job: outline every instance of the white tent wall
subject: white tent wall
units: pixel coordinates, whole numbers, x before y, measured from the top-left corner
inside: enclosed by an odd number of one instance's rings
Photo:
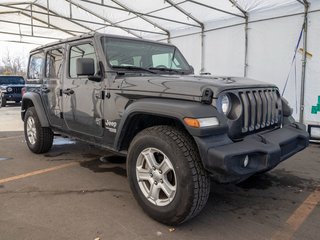
[[[201,37],[200,33],[195,35],[190,35],[188,36],[175,38],[171,39],[171,43],[178,47],[179,49],[183,54],[189,63],[194,67],[195,71],[195,73],[199,73],[201,68]]]
[[[317,105],[320,94],[320,12],[309,13],[308,46],[308,52],[312,54],[311,58],[307,59],[306,73],[305,94],[305,102],[304,119],[306,124],[320,125],[320,111],[316,114],[311,114],[312,107]]]
[[[244,76],[244,50],[245,42],[244,25],[240,25],[242,26],[238,26],[207,32],[205,34],[205,58],[205,71],[209,72],[215,75],[234,76]]]
[[[276,84],[282,93],[290,68],[295,49],[303,23],[303,16],[294,16],[278,19],[259,22],[249,24],[249,42],[250,42],[248,50],[248,77],[259,80]],[[301,78],[302,54],[298,53],[296,57],[296,80],[295,77],[295,66],[292,67],[289,77],[287,86],[285,90],[284,96],[289,102],[294,111],[294,117],[299,120],[300,88]],[[302,41],[301,39],[300,48],[302,45]]]
[[[296,56],[296,60],[291,68],[291,64],[295,48],[297,44],[304,20],[303,12],[305,7],[301,4],[294,5],[286,5],[280,8],[261,12],[253,12],[249,19],[248,32],[248,56],[247,77],[276,84],[279,87],[281,94],[284,89],[286,80],[289,74],[287,86],[284,93],[284,97],[288,100],[292,108],[295,119],[299,121],[301,81],[301,75],[303,54],[299,51]],[[217,30],[205,31],[204,48],[204,70],[214,75],[227,76],[244,76],[245,44],[245,36],[244,25],[239,25],[219,29],[219,21],[212,23],[206,23],[206,25],[214,28],[218,26]],[[316,114],[311,114],[311,107],[317,104],[318,98],[320,95],[320,57],[319,39],[320,33],[320,12],[312,12],[308,14],[308,52],[314,55],[311,59],[307,59],[305,94],[305,98],[304,123],[320,124],[320,113]],[[200,73],[201,45],[201,33],[198,34],[176,37],[171,40],[183,53],[194,68],[196,73]],[[312,6],[309,11],[320,9],[320,2],[312,1]],[[303,39],[302,37],[298,48],[303,48]],[[276,16],[285,16],[280,18],[272,18]],[[262,21],[255,21],[259,19],[267,19]],[[181,29],[178,34],[183,35]]]

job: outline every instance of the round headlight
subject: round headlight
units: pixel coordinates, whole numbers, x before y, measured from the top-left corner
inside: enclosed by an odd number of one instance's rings
[[[221,98],[221,109],[224,114],[227,115],[231,107],[231,103],[230,98],[228,95],[223,95]]]
[[[7,89],[8,92],[11,92],[12,90],[11,86],[10,88],[9,86]]]

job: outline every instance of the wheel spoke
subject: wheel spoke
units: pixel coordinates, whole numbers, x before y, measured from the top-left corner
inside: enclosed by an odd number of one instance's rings
[[[150,189],[148,196],[149,199],[150,197],[153,201],[158,202],[156,201],[160,199],[159,198],[160,188],[154,183],[152,183]]]
[[[163,183],[161,184],[161,188],[168,198],[171,198],[175,192],[176,191],[176,187],[171,185],[168,181],[169,180],[164,179]]]
[[[173,169],[172,165],[171,164],[169,159],[165,156],[159,167],[159,169],[163,172],[161,173],[165,174],[169,171]]]
[[[137,167],[137,175],[138,181],[142,181],[146,180],[150,182],[151,179],[149,171],[148,171],[144,169],[140,166],[141,167]]]
[[[155,166],[158,165],[154,156],[154,154],[151,149],[148,149],[142,152],[142,153],[150,169],[151,169]]]

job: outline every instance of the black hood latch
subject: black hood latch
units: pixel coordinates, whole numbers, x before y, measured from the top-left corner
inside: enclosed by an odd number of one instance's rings
[[[213,91],[209,88],[205,88],[207,89],[204,89],[203,94],[202,92],[201,103],[202,103],[210,105],[212,104],[213,95]]]

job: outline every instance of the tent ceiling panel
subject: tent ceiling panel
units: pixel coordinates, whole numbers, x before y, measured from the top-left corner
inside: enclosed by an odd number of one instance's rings
[[[114,24],[120,26],[118,27],[135,28],[137,29],[137,26],[143,26],[143,29],[149,31],[162,32],[163,34],[163,31],[158,28],[155,28],[155,26],[149,22],[144,20],[141,18],[134,18],[128,21],[121,22],[125,20],[132,17],[137,16],[132,13],[125,11],[118,10],[106,7],[100,7],[96,9],[95,9],[94,13],[104,18],[109,21],[109,24]],[[77,0],[72,0],[72,2],[86,9],[92,9],[92,4],[85,2]]]
[[[253,12],[256,11],[266,10],[274,8],[282,7],[286,5],[293,4],[299,4],[297,0],[280,0],[282,1],[276,0],[267,0],[269,1],[261,0],[249,0],[251,1],[245,0],[237,0],[238,4],[243,7],[245,11]]]
[[[265,18],[264,10],[274,10],[274,15],[277,15],[281,7],[287,8],[288,5],[296,7],[299,11],[303,11],[302,0],[151,0],[65,0],[4,0],[0,2],[0,27],[3,29],[7,27],[10,21],[15,22],[21,22],[25,29],[32,29],[28,24],[33,24],[34,28],[38,28],[41,34],[45,31],[44,27],[48,27],[47,36],[57,36],[59,31],[61,37],[88,32],[95,31],[105,32],[138,37],[157,39],[163,39],[178,32],[184,31],[188,32],[193,31],[200,32],[202,22],[207,30],[217,22],[227,25],[235,19],[239,22],[243,23],[244,14],[239,8],[243,9],[249,13],[249,20],[257,20],[259,15]],[[16,34],[18,24],[11,24]],[[13,12],[23,12],[18,16]],[[309,0],[313,4],[316,0]],[[1,16],[9,16],[2,19]],[[34,17],[31,22],[31,15]]]
[[[198,23],[192,20],[192,19],[181,12],[174,8],[169,8],[162,10],[154,13],[151,15],[156,16],[151,18],[149,17],[147,18],[151,19],[162,26],[168,29],[176,29],[184,28],[189,25],[192,26],[196,27],[200,27]],[[171,22],[163,19],[171,19],[175,21],[177,22]],[[159,17],[157,18],[154,17]]]
[[[163,0],[151,0],[153,1],[147,0],[139,0],[139,4],[137,4],[137,1],[127,0],[117,0],[130,8],[143,13],[148,13],[150,14],[162,8],[173,8],[168,3]],[[108,1],[108,5],[109,3],[111,1]]]
[[[193,11],[194,8],[197,7],[194,3],[190,2],[186,2],[180,5],[180,6],[188,12],[192,13],[192,15],[204,23],[207,22],[212,21],[214,15],[214,19],[217,20],[235,17],[231,15],[223,12],[218,11],[205,7],[198,6],[201,8],[201,11]],[[237,14],[241,15],[243,14],[237,11],[234,13]]]

